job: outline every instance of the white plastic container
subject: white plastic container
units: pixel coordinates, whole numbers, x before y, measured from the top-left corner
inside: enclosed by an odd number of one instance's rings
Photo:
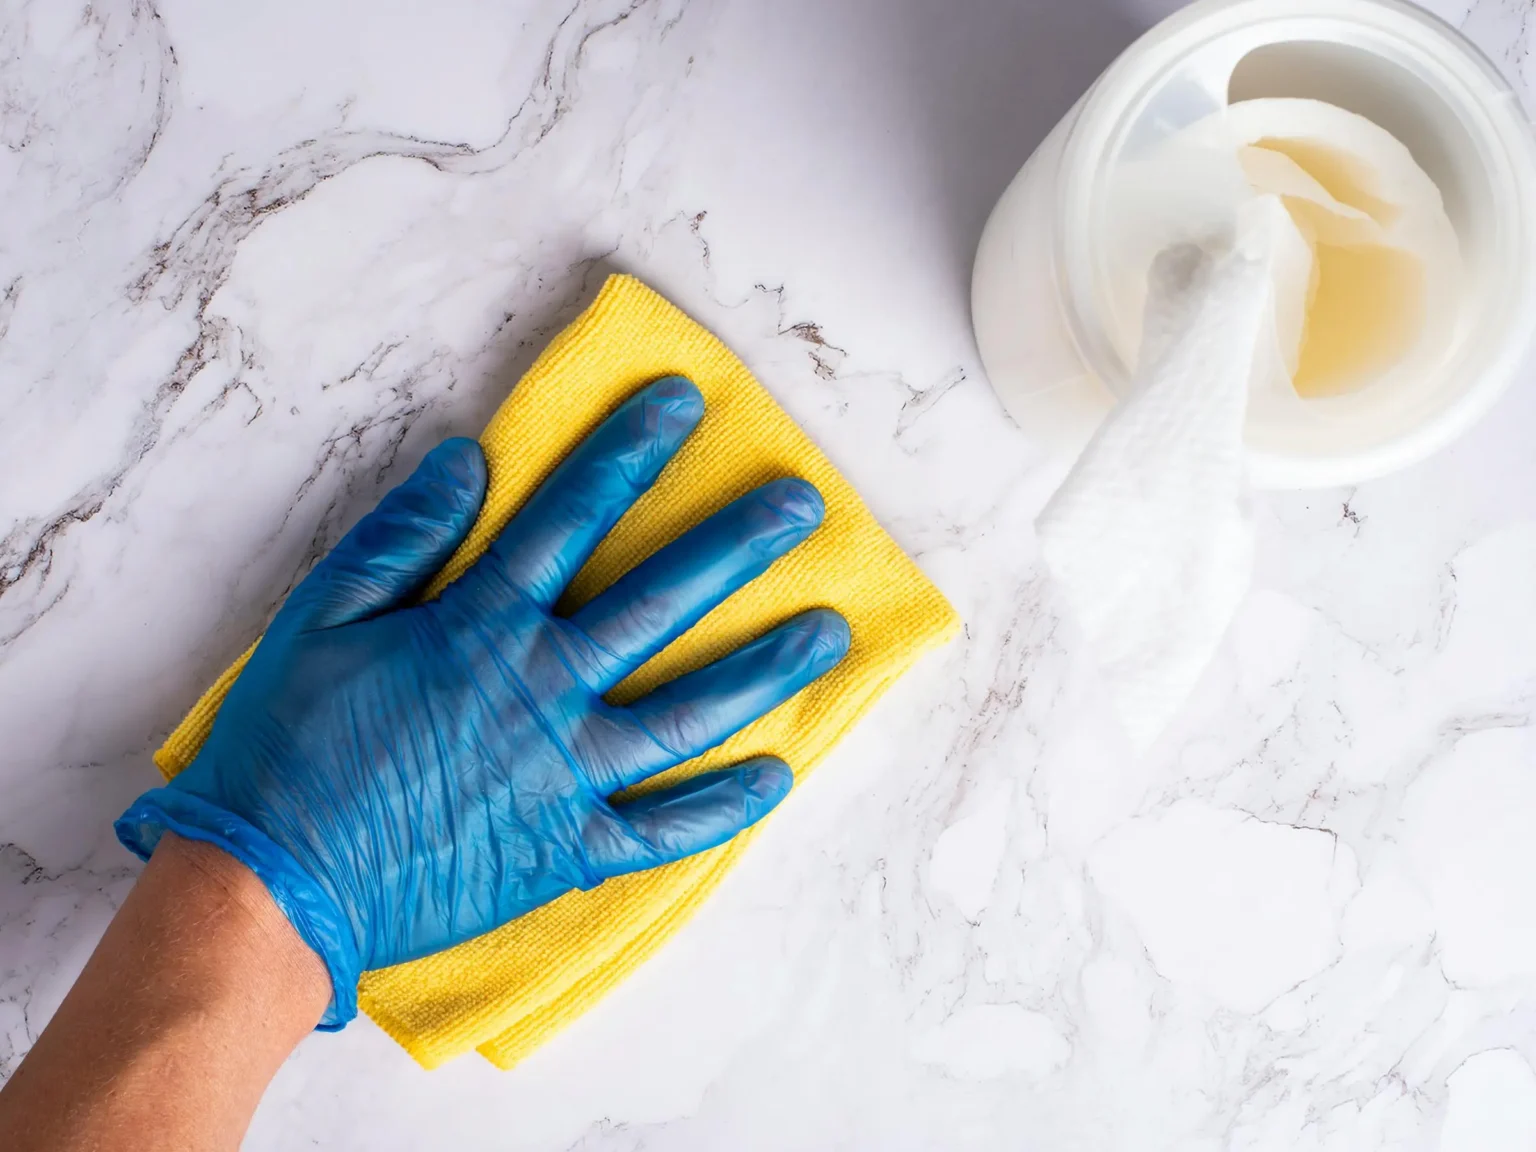
[[[1145,154],[1171,135],[1237,101],[1266,97],[1300,97],[1325,101],[1369,118],[1401,140],[1438,187],[1460,243],[1465,280],[1448,353],[1411,393],[1386,386],[1296,404],[1295,416],[1251,415],[1245,434],[1254,484],[1268,488],[1304,488],[1352,483],[1411,465],[1450,442],[1486,413],[1511,381],[1536,336],[1536,139],[1517,99],[1494,67],[1454,29],[1403,0],[1199,0],[1143,36],[1104,73],[1030,158],[994,209],[979,246],[973,278],[973,319],[983,363],[995,390],[1023,430],[1061,457],[1073,459],[1129,384],[1132,369],[1112,338],[1105,193],[1118,163]]]

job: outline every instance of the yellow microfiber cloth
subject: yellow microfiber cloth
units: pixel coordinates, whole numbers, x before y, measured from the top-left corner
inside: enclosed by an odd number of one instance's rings
[[[566,601],[582,604],[659,548],[731,501],[769,480],[793,475],[811,481],[823,494],[827,513],[819,531],[636,672],[614,695],[622,702],[713,660],[806,608],[833,607],[851,624],[851,652],[834,671],[709,753],[656,778],[654,786],[765,754],[780,756],[802,777],[918,655],[952,637],[959,624],[953,608],[885,533],[845,480],[716,337],[636,279],[611,276],[592,305],[551,343],[491,420],[480,440],[490,469],[487,497],[473,531],[428,591],[429,597],[465,571],[557,464],[623,400],[654,379],[675,374],[694,380],[707,403],[703,421],[654,486],[619,523],[573,582]],[[432,1067],[475,1046],[502,1069],[512,1066],[596,1002],[675,933],[736,862],[752,837],[751,831],[707,853],[563,897],[501,928],[431,957],[362,975],[359,1005],[424,1066]],[[188,766],[210,732],[215,714],[250,652],[211,687],[154,757],[167,780]]]

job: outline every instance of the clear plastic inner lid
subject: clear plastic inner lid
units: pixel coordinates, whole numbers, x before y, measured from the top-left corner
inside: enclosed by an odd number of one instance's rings
[[[1490,320],[1503,325],[1502,340],[1523,342],[1530,327],[1509,316],[1511,287],[1530,278],[1510,263],[1509,240],[1525,233],[1524,205],[1494,119],[1515,113],[1513,98],[1491,68],[1426,18],[1374,0],[1323,5],[1292,0],[1243,0],[1231,5],[1197,5],[1196,19],[1171,26],[1163,42],[1102,80],[1123,111],[1111,123],[1086,112],[1073,148],[1081,175],[1063,187],[1067,233],[1087,240],[1063,261],[1084,318],[1078,337],[1112,389],[1124,394],[1139,357],[1148,268],[1161,250],[1184,242],[1213,248],[1230,243],[1238,216],[1263,199],[1284,208],[1271,250],[1272,316],[1250,398],[1249,443],[1290,453],[1338,451],[1400,435],[1455,400],[1486,351]]]

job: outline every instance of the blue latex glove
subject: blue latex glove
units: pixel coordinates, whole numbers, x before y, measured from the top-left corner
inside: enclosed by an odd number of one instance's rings
[[[762,817],[789,792],[792,773],[780,760],[762,759],[619,804],[608,798],[723,741],[837,664],[850,643],[847,624],[833,611],[809,611],[701,671],[678,678],[628,707],[609,706],[602,695],[814,530],[823,514],[819,493],[803,480],[778,480],[740,499],[645,562],[567,619],[555,615],[555,603],[588,556],[687,438],[703,414],[703,400],[691,382],[669,377],[632,397],[564,461],[468,572],[429,604],[413,601],[469,531],[484,497],[486,468],[477,443],[461,438],[440,445],[324,558],[284,604],[221,709],[207,743],[187,771],[137,800],[115,825],[123,844],[146,859],[165,830],[216,844],[252,868],[330,971],[335,995],[322,1027],[338,1028],[355,1014],[359,971],[415,959],[479,935],[566,893],[715,847]]]

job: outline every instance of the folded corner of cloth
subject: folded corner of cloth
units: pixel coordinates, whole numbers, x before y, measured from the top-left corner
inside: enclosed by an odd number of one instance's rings
[[[655,485],[621,521],[571,585],[570,599],[582,603],[709,514],[768,480],[795,475],[816,484],[827,506],[823,527],[632,676],[620,690],[628,699],[717,658],[801,610],[823,606],[838,610],[852,626],[851,652],[835,670],[719,747],[661,778],[676,779],[765,754],[780,756],[799,774],[809,771],[871,704],[920,654],[952,638],[960,623],[952,607],[878,524],[849,484],[716,337],[637,279],[615,274],[590,306],[548,346],[493,417],[480,438],[490,471],[487,495],[473,532],[441,573],[429,595],[464,572],[556,465],[624,399],[655,379],[676,374],[693,380],[707,401],[704,420]],[[714,889],[747,847],[751,831],[715,849],[659,869],[613,879],[590,891],[575,891],[501,928],[432,957],[363,974],[359,1006],[425,1067],[435,1066],[473,1047],[501,1068],[511,1067],[592,1005],[661,946]],[[249,651],[207,691],[154,757],[168,780],[196,756]]]

